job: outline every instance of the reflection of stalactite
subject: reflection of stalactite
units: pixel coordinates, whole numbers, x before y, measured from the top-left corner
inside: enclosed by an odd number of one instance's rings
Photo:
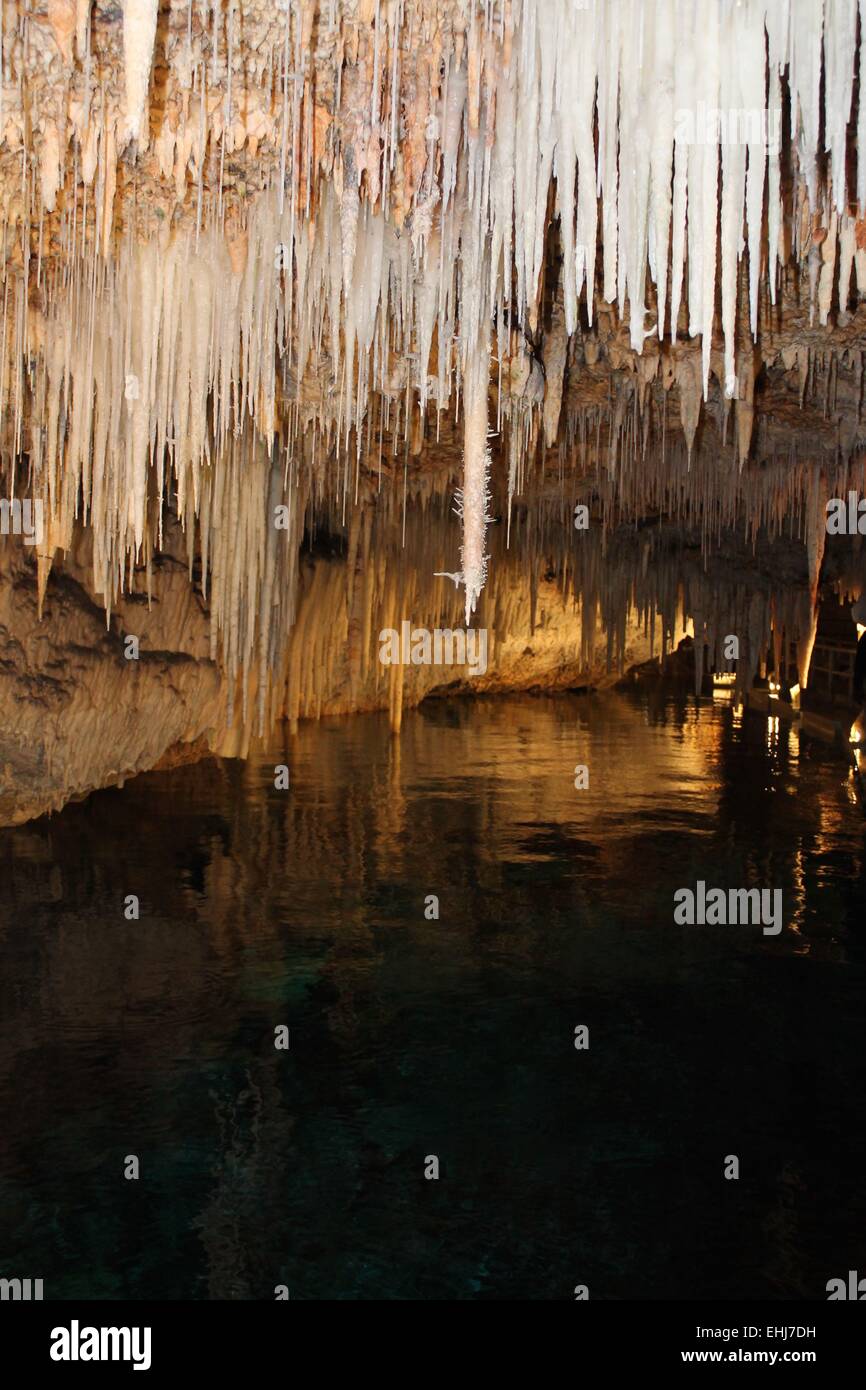
[[[809,1298],[813,1291],[806,1287],[802,1265],[802,1248],[803,1244],[801,1207],[805,1206],[808,1185],[794,1163],[788,1160],[777,1175],[777,1189],[775,1207],[762,1223],[768,1246],[768,1259],[765,1274],[770,1285],[783,1292],[785,1297],[797,1296]]]
[[[273,1169],[273,1138],[268,1131],[276,1124],[282,1144],[293,1121],[282,1113],[279,1091],[265,1069],[260,1068],[255,1078],[248,1069],[247,1084],[232,1100],[215,1097],[214,1114],[219,1134],[219,1159],[212,1171],[214,1182],[207,1204],[193,1223],[205,1249],[208,1268],[208,1297],[212,1299],[241,1299],[270,1297],[274,1278],[260,1266],[262,1220],[269,1207],[269,1195],[276,1179]]]

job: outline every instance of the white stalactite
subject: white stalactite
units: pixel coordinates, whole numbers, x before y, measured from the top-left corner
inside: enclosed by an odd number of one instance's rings
[[[508,4],[296,0],[282,5],[260,53],[239,58],[244,6],[164,7],[166,112],[149,156],[147,116],[159,0],[123,0],[124,99],[102,75],[97,47],[106,12],[75,0],[47,58],[35,20],[27,47],[8,21],[0,34],[0,156],[15,175],[4,188],[3,340],[0,346],[3,467],[26,478],[47,512],[40,581],[80,520],[92,526],[94,582],[110,609],[134,562],[158,539],[169,504],[214,560],[219,633],[236,671],[271,645],[240,610],[261,581],[275,595],[275,561],[256,517],[246,514],[236,555],[225,548],[227,519],[254,435],[269,462],[252,464],[272,488],[272,465],[347,511],[371,432],[419,444],[435,411],[463,410],[462,569],[467,623],[475,611],[486,578],[491,418],[507,422],[510,492],[522,486],[527,448],[558,425],[601,434],[601,413],[575,425],[562,398],[563,380],[599,347],[582,330],[601,315],[600,297],[617,308],[649,370],[637,373],[640,407],[653,379],[658,340],[689,336],[664,369],[677,388],[689,465],[712,372],[737,404],[737,475],[755,434],[755,370],[740,337],[757,334],[763,293],[774,302],[788,250],[812,279],[816,323],[828,323],[836,291],[844,311],[852,278],[866,290],[866,82],[853,111],[854,77],[866,43],[866,0],[513,0]],[[606,474],[641,504],[711,505],[706,474],[643,476],[626,394],[605,415]],[[799,485],[773,477],[777,492],[758,495],[757,516],[774,526]],[[252,175],[226,221],[223,176],[231,157]],[[59,80],[28,93],[24,53]],[[546,265],[552,208],[558,221],[562,274]],[[525,344],[549,332],[547,384]],[[792,149],[779,159],[783,113],[792,131]],[[738,296],[748,256],[748,325]],[[856,152],[856,188],[846,186],[846,157]],[[735,521],[713,493],[714,523]],[[722,328],[723,366],[714,356],[713,327]],[[631,471],[615,466],[628,441]],[[488,397],[503,382],[494,415]],[[856,120],[857,151],[846,143]]]
[[[463,584],[465,591],[465,616],[468,627],[485,583],[487,575],[486,535],[488,522],[490,455],[488,444],[488,412],[489,368],[486,343],[482,340],[476,348],[476,356],[465,377],[463,483],[462,498],[463,543],[461,555]]]
[[[126,111],[126,137],[146,143],[147,131],[142,129],[152,65],[158,7],[158,0],[123,0],[123,42],[125,73]]]

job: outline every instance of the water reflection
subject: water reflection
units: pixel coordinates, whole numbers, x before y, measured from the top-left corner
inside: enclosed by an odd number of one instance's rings
[[[45,1278],[48,1296],[269,1298],[280,1282],[296,1297],[567,1297],[579,1281],[596,1297],[821,1297],[826,1279],[857,1264],[862,1182],[863,828],[847,797],[845,767],[790,726],[657,689],[644,699],[568,697],[428,704],[407,718],[397,741],[379,716],[327,722],[282,735],[247,764],[212,763],[144,777],[37,824],[0,833],[5,892],[0,913],[0,986],[4,1019],[0,1079],[6,1122],[0,1130],[3,1269]],[[674,927],[672,892],[701,878],[723,886],[781,886],[787,927],[777,939],[748,927]],[[741,1183],[722,1182],[722,1157],[741,1155]],[[123,1158],[140,1156],[141,1181],[123,1181]],[[440,1182],[423,1181],[426,1154],[441,1158]],[[576,1023],[590,1027],[590,1051],[573,1050]],[[273,1049],[276,1025],[291,1027],[291,1051]],[[127,894],[141,896],[141,921],[123,918]],[[274,767],[291,767],[290,791],[274,790]],[[439,897],[439,920],[425,919],[425,899]],[[576,767],[588,768],[589,788],[575,789]]]

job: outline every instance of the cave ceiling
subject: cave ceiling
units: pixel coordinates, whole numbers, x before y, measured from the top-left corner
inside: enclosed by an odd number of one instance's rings
[[[695,529],[705,550],[733,530],[745,541],[794,535],[803,546],[813,597],[823,554],[826,498],[862,483],[866,247],[866,103],[858,99],[865,21],[856,0],[283,0],[3,1],[0,101],[0,231],[3,253],[0,461],[10,494],[40,502],[45,530],[35,551],[40,604],[53,571],[86,535],[93,591],[109,613],[179,526],[191,571],[215,610],[216,646],[249,659],[264,626],[296,563],[273,555],[273,515],[295,544],[315,525],[350,535],[359,508],[379,506],[403,544],[407,505],[445,498],[451,535],[431,576],[457,587],[469,622],[488,580],[491,525],[571,544],[576,503],[604,528],[665,518]]]

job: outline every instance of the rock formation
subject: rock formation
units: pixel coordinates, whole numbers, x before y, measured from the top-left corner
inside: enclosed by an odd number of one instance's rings
[[[275,0],[4,0],[0,30],[0,233],[3,255],[0,430],[6,532],[32,503],[39,535],[2,542],[1,818],[21,819],[191,747],[238,753],[279,718],[386,706],[397,729],[403,705],[454,679],[447,669],[375,667],[378,626],[482,624],[493,636],[488,685],[593,684],[692,627],[712,651],[736,622],[753,672],[773,644],[813,639],[828,498],[862,490],[866,223],[866,100],[860,100],[865,0]],[[858,537],[836,572],[840,597],[861,592]]]

